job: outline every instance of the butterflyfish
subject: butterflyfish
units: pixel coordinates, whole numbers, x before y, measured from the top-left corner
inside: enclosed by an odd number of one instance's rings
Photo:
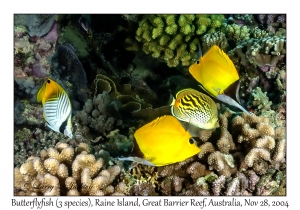
[[[184,89],[180,91],[176,94],[176,100],[174,97],[171,106],[171,112],[173,116],[182,121],[187,122],[199,128],[206,129],[211,129],[219,127],[218,118],[218,112],[216,103],[207,95],[196,90],[190,88],[188,89]]]
[[[208,93],[223,102],[236,107],[249,114],[251,114],[241,106],[237,101],[239,101],[239,93],[238,95],[239,87],[239,76],[237,71],[233,63],[226,53],[221,50],[218,46],[214,45],[202,56],[201,56],[197,62],[190,66],[189,71],[193,77],[197,80]],[[235,98],[236,100],[232,99]]]
[[[39,90],[36,97],[38,102],[42,102],[43,106],[43,116],[47,123],[47,126],[54,131],[62,133],[67,136],[71,138],[73,137],[72,133],[71,112],[71,103],[69,98],[66,92],[59,84],[52,80],[53,79],[48,78]]]
[[[154,166],[162,166],[171,164],[185,160],[190,157],[200,152],[200,148],[198,147],[190,134],[181,124],[176,118],[170,115],[165,115],[154,120],[140,128],[134,133],[135,141],[135,149],[136,154],[138,153],[140,154],[135,156],[129,157],[119,158],[119,160],[132,161],[147,165]]]

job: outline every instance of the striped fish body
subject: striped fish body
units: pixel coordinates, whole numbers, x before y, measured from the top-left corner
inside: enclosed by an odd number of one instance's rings
[[[43,115],[48,127],[54,131],[62,133],[67,136],[71,138],[73,137],[72,133],[71,112],[71,103],[67,94],[63,88],[57,83],[51,79],[47,79],[46,81],[40,89],[37,94],[37,101],[42,102],[43,106]]]
[[[204,94],[193,89],[183,89],[176,94],[176,99],[173,99],[171,110],[173,116],[182,121],[184,121],[203,129],[211,129],[215,128],[219,126],[218,121],[218,112],[217,107],[214,101],[208,96]]]

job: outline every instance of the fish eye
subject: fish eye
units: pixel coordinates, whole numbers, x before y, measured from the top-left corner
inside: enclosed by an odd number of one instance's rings
[[[189,141],[190,144],[194,144],[195,142],[196,141],[192,138],[190,138]]]
[[[199,64],[200,63],[199,60],[195,63]]]
[[[50,80],[48,79],[47,78],[47,83],[51,84],[50,83]]]

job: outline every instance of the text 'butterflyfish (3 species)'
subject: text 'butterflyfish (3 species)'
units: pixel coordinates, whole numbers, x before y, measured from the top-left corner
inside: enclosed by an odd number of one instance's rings
[[[204,129],[213,129],[219,127],[218,120],[218,113],[217,106],[213,100],[208,96],[200,92],[190,88],[188,89],[184,89],[180,91],[176,95],[176,99],[173,99],[171,110],[173,116],[182,121],[187,122],[197,127]]]
[[[194,64],[190,66],[189,71],[194,78],[200,83],[209,94],[215,97],[219,100],[223,102],[236,107],[240,109],[248,114],[251,114],[241,106],[237,101],[239,101],[239,93],[238,95],[239,87],[239,76],[237,71],[233,63],[226,53],[223,52],[218,46],[214,45],[208,50],[204,56],[200,57],[198,61]],[[233,95],[228,95],[233,92]],[[236,100],[232,99],[235,98]]]
[[[135,139],[137,148],[133,148],[138,150],[141,156],[135,156],[129,157],[119,158],[119,160],[132,161],[140,163],[145,165],[156,166],[161,166],[168,165],[174,163],[180,162],[200,152],[200,148],[196,144],[189,132],[185,130],[181,123],[174,117],[170,115],[165,115],[158,118],[138,129],[134,134]]]
[[[43,115],[48,127],[54,131],[62,133],[67,136],[71,138],[73,137],[72,133],[71,112],[72,112],[70,100],[66,92],[59,84],[52,80],[53,79],[48,78],[37,93],[37,101],[42,102],[43,106]]]

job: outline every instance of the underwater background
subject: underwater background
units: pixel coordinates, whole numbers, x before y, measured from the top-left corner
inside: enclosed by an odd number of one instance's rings
[[[44,15],[14,15],[14,191],[14,195],[286,195],[286,14],[224,14],[211,14],[123,15],[119,14],[87,15]],[[240,79],[239,96],[241,105],[254,115],[248,115],[233,107],[214,99],[218,106],[220,126],[213,130],[198,129],[195,136],[201,152],[180,162],[163,166],[150,166],[117,159],[130,156],[134,145],[134,133],[144,125],[164,115],[171,115],[170,98],[183,89],[192,88],[205,93],[189,72],[189,67],[199,59],[199,45],[204,55],[213,45],[217,45],[229,56],[238,72]],[[72,106],[73,137],[69,138],[48,128],[43,117],[43,105],[36,100],[36,94],[48,77],[53,79],[68,93]]]

